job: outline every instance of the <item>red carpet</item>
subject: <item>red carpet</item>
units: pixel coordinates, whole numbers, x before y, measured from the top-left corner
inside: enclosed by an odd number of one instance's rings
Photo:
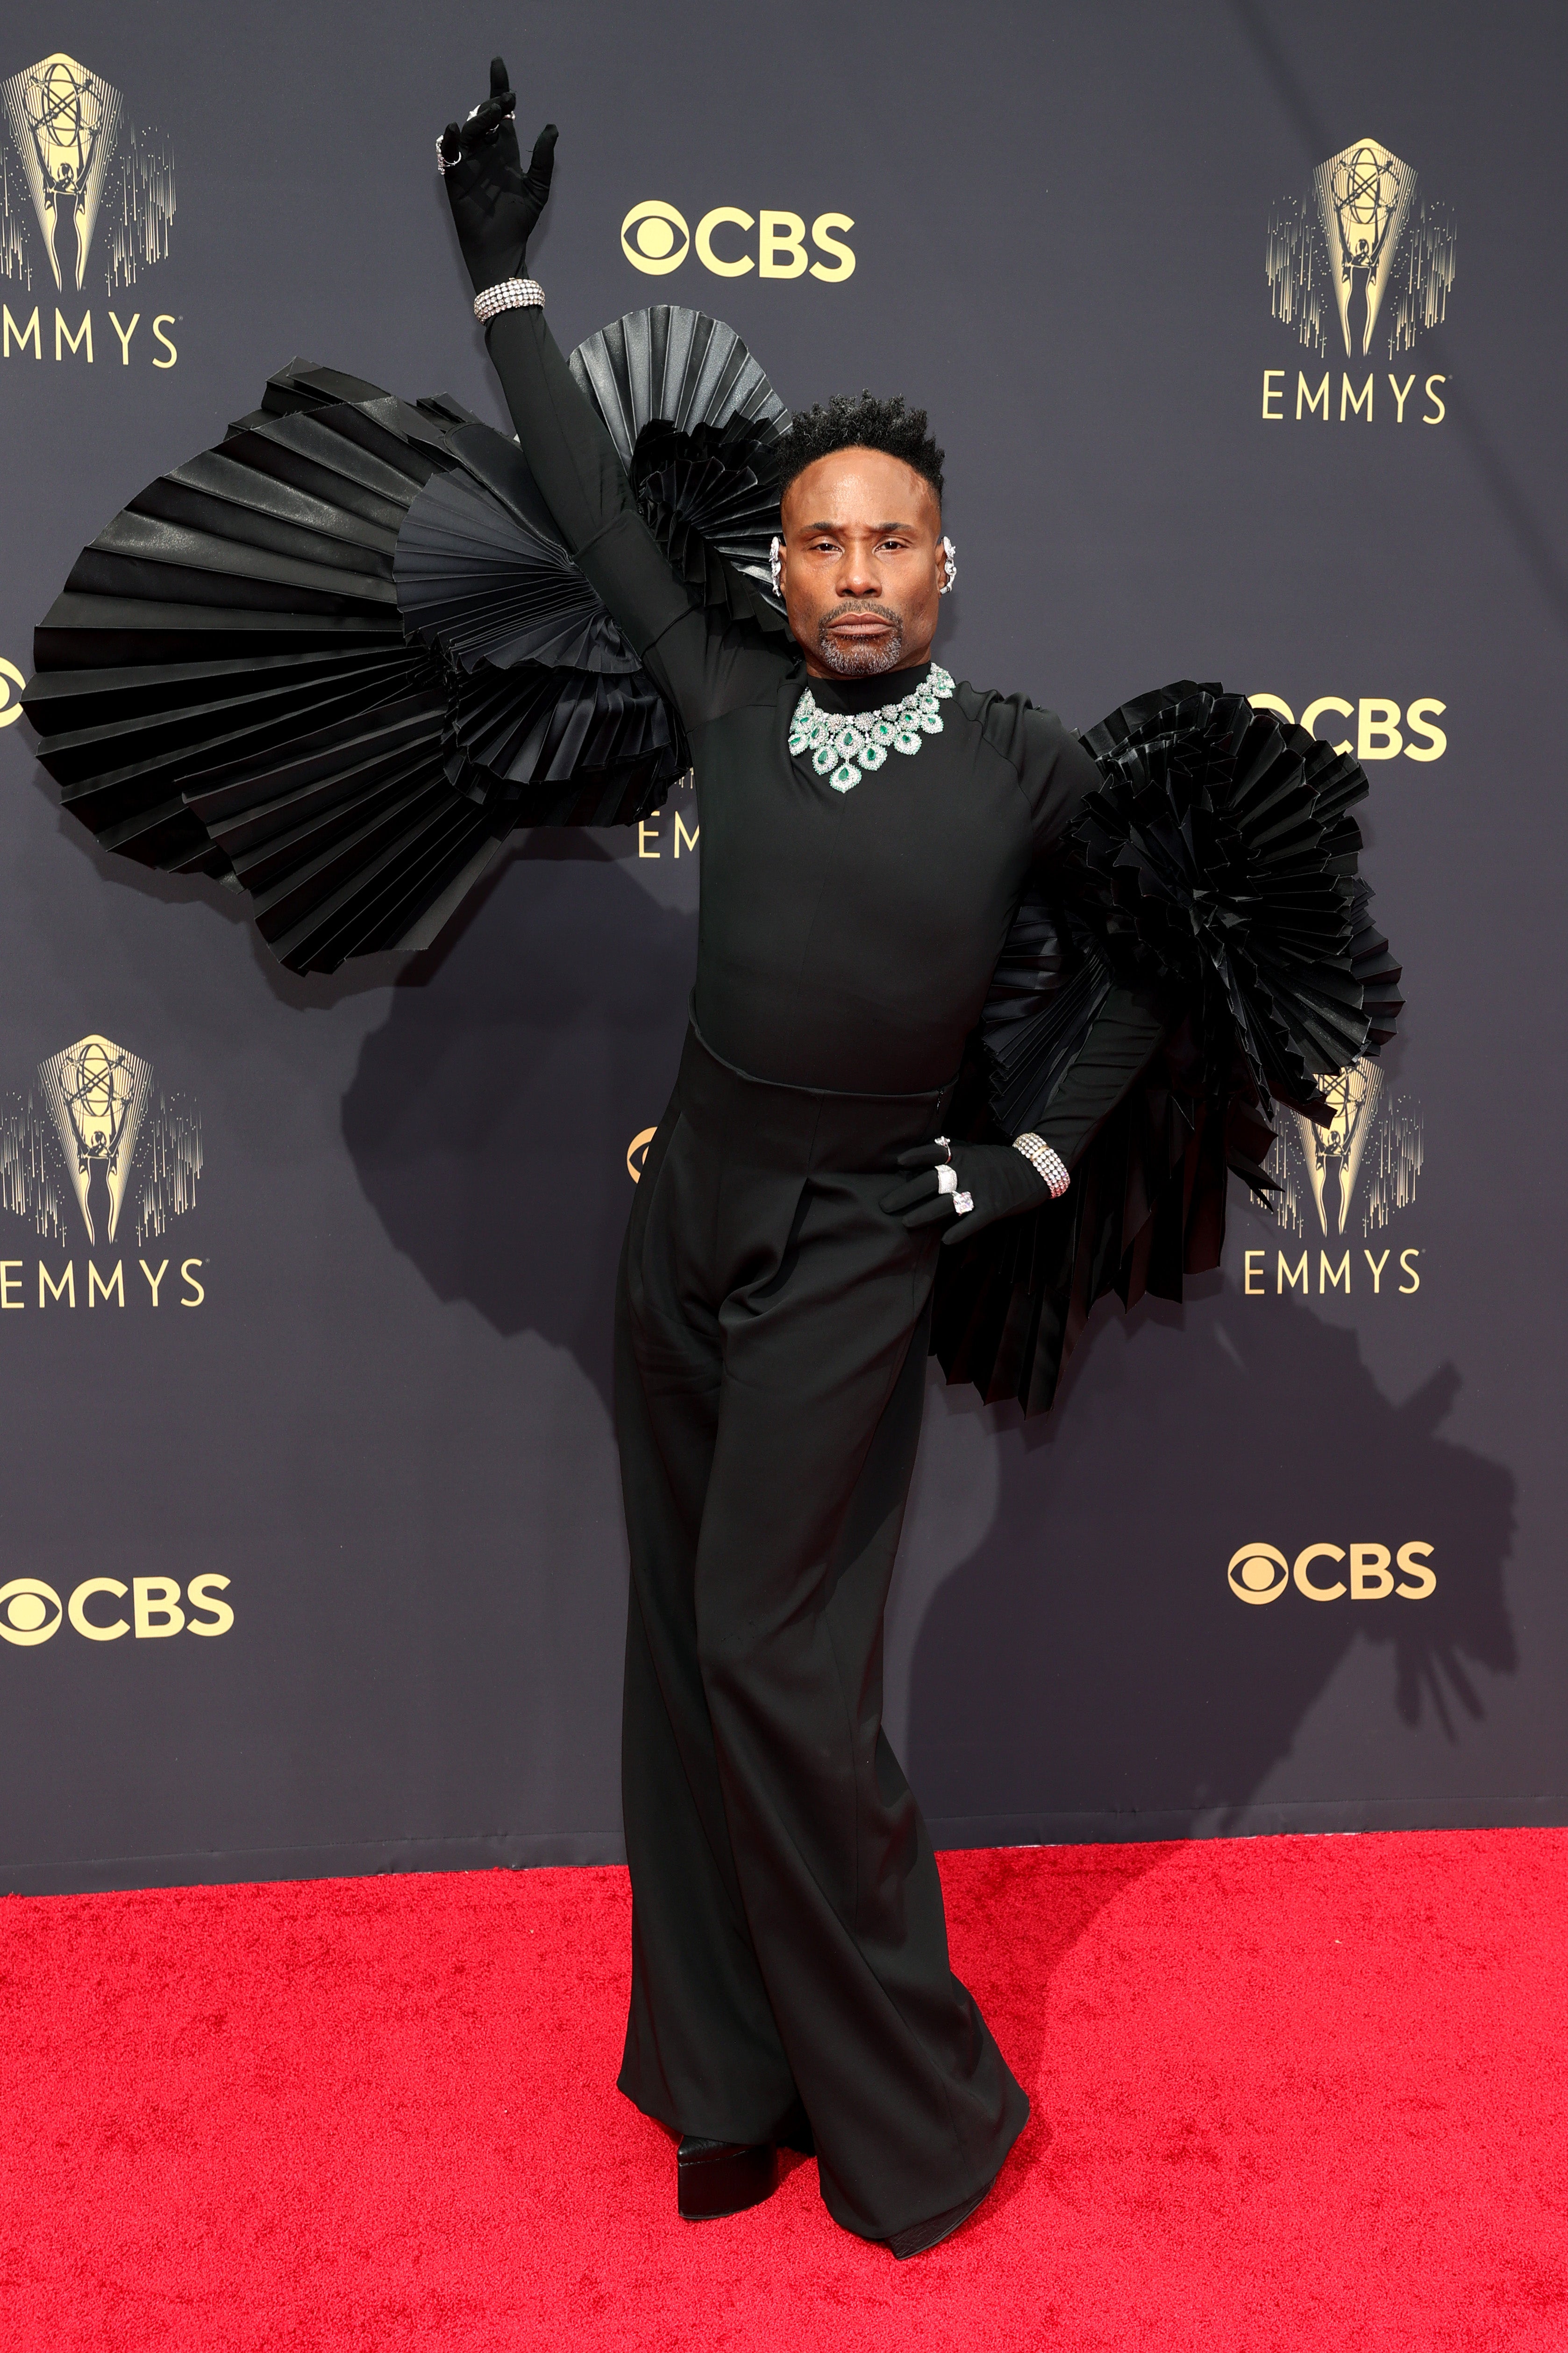
[[[1511,1831],[974,1852],[944,1859],[955,1957],[1035,2102],[1035,2117],[991,2200],[952,2242],[904,2265],[837,2230],[803,2161],[763,2210],[704,2226],[677,2221],[670,2144],[616,2094],[629,1902],[624,1873],[544,1871],[205,1889],[0,1903],[1,2340],[7,2353],[450,2349],[632,2348],[782,2353],[1001,2353],[1014,2348],[1241,2353],[1568,2348],[1568,2101],[1563,1956],[1568,1831]]]

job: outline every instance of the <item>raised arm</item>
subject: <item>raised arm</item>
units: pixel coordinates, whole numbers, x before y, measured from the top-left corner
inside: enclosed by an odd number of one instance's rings
[[[527,245],[549,196],[557,132],[552,124],[541,131],[525,174],[517,143],[514,102],[503,59],[490,64],[490,95],[462,124],[449,122],[437,146],[458,237],[478,296],[488,297],[487,341],[529,469],[581,569],[690,727],[750,697],[750,670],[760,662],[776,679],[780,657],[743,645],[690,602],[641,516],[614,446],[593,406],[580,391],[544,322],[542,290],[526,277]]]

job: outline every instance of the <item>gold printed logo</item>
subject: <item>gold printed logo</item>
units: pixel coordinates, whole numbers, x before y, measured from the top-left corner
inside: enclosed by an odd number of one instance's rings
[[[109,296],[133,286],[141,273],[166,256],[175,202],[174,165],[168,142],[155,128],[136,126],[121,93],[70,56],[56,52],[0,82],[0,110],[16,159],[0,158],[0,274],[33,289],[36,248],[41,287],[46,268],[57,291],[84,290],[89,255],[101,217],[107,227],[101,262]]]
[[[29,1648],[47,1642],[67,1620],[80,1637],[97,1643],[113,1642],[132,1632],[138,1641],[169,1638],[183,1632],[212,1638],[232,1629],[236,1613],[231,1604],[218,1597],[231,1586],[227,1576],[208,1572],[191,1580],[183,1598],[180,1584],[164,1576],[135,1577],[129,1586],[112,1576],[97,1575],[78,1585],[63,1606],[59,1595],[45,1582],[22,1576],[0,1585],[0,1641],[16,1647]],[[104,1609],[125,1600],[129,1593],[132,1615],[104,1617]]]
[[[646,275],[664,275],[678,268],[689,250],[690,234],[684,217],[672,206],[658,200],[647,200],[633,206],[621,225],[621,245],[626,259]]]
[[[1405,1096],[1391,1096],[1381,1064],[1363,1057],[1349,1069],[1326,1080],[1323,1092],[1332,1116],[1326,1126],[1295,1113],[1286,1113],[1268,1166],[1281,1185],[1274,1207],[1280,1225],[1304,1237],[1373,1236],[1413,1203],[1423,1163],[1423,1131],[1419,1105]]]
[[[643,274],[663,276],[679,269],[694,247],[700,266],[718,278],[740,278],[754,271],[763,279],[793,279],[807,275],[827,283],[842,283],[853,274],[858,258],[845,238],[855,225],[853,217],[840,211],[822,211],[807,225],[805,216],[791,211],[761,208],[755,213],[731,204],[714,206],[701,216],[693,233],[680,211],[664,201],[649,199],[634,204],[621,223],[620,240],[624,259]]]
[[[1437,1577],[1431,1560],[1436,1548],[1430,1542],[1409,1541],[1394,1548],[1380,1543],[1310,1543],[1300,1549],[1292,1561],[1276,1546],[1264,1543],[1243,1544],[1231,1557],[1226,1572],[1231,1591],[1240,1601],[1257,1607],[1279,1599],[1292,1585],[1302,1597],[1314,1602],[1331,1603],[1349,1597],[1352,1601],[1429,1599],[1436,1589]]]
[[[1357,140],[1318,165],[1308,191],[1274,207],[1268,224],[1266,264],[1273,317],[1293,329],[1303,346],[1325,355],[1341,348],[1345,358],[1369,358],[1380,328],[1390,361],[1413,349],[1419,336],[1443,322],[1455,277],[1457,236],[1447,208],[1423,189],[1415,169],[1371,137]]]
[[[1418,1102],[1392,1091],[1380,1063],[1365,1057],[1321,1082],[1330,1118],[1324,1125],[1296,1113],[1283,1111],[1265,1167],[1278,1185],[1270,1207],[1282,1233],[1295,1237],[1287,1248],[1242,1250],[1239,1288],[1246,1298],[1265,1296],[1413,1298],[1422,1291],[1423,1247],[1384,1240],[1384,1229],[1414,1202],[1423,1165],[1423,1123]]]
[[[626,1152],[626,1170],[634,1184],[639,1182],[648,1150],[656,1132],[655,1128],[649,1127],[637,1132],[631,1140]]]
[[[101,1034],[92,1033],[40,1063],[29,1092],[0,1100],[0,1205],[30,1219],[40,1237],[63,1244],[80,1237],[100,1252],[132,1240],[140,1247],[192,1207],[203,1166],[200,1116],[187,1098],[160,1089],[151,1064]]]
[[[1244,1602],[1258,1606],[1278,1599],[1289,1583],[1289,1563],[1277,1548],[1265,1543],[1244,1545],[1234,1554],[1227,1567],[1227,1580],[1234,1594]]]

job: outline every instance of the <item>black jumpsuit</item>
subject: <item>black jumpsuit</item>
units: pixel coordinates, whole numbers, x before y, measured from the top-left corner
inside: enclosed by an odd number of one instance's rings
[[[881,1728],[882,1619],[919,1434],[938,1224],[911,1233],[880,1208],[901,1149],[936,1134],[1025,882],[1099,773],[1052,714],[962,684],[942,707],[943,731],[841,793],[786,744],[805,671],[793,644],[773,649],[693,608],[639,516],[611,446],[535,311],[503,315],[489,342],[529,464],[579,563],[686,722],[700,790],[701,900],[693,1016],[675,1091],[648,1152],[626,1240],[617,1300],[616,1418],[631,1562],[622,1790],[634,1901],[634,1980],[621,2087],[643,2110],[680,2133],[758,2144],[811,2124],[828,2210],[852,2232],[883,2240],[964,2204],[991,2182],[1028,2114],[1027,2102],[949,1962],[940,1883],[925,1824]],[[1070,1158],[1148,1054],[1151,1039],[1114,999],[1041,1131]],[[862,711],[901,697],[924,670],[812,689],[822,708]]]

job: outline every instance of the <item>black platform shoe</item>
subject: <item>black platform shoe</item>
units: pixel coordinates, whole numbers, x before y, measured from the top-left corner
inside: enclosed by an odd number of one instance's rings
[[[678,2154],[679,2213],[686,2220],[712,2219],[739,2212],[761,2203],[771,2195],[777,2184],[777,2150],[772,2143],[756,2146],[737,2145],[688,2135],[680,2139]]]

